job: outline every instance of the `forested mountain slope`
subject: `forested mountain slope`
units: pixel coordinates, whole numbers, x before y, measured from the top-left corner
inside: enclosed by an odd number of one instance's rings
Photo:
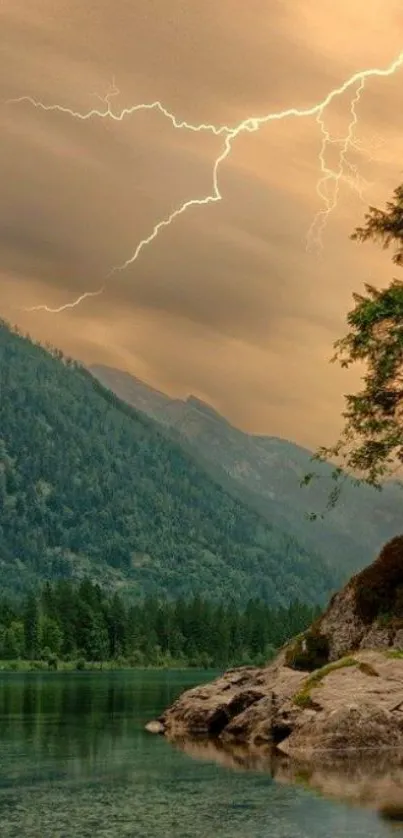
[[[296,598],[310,602],[322,599],[341,582],[339,568],[329,569],[321,556],[303,549],[297,541],[233,498],[209,476],[179,445],[164,436],[152,420],[120,401],[79,365],[24,338],[0,323],[0,557],[3,589],[20,589],[41,579],[90,576],[93,580],[141,595],[145,593],[187,597],[198,592],[217,598],[233,596],[239,603],[259,594],[272,604],[282,604]]]
[[[310,462],[312,452],[284,439],[247,434],[234,427],[210,406],[192,396],[185,400],[172,399],[125,372],[104,366],[93,366],[90,371],[121,398],[159,421],[185,449],[198,457],[204,468],[228,491],[261,514],[272,524],[290,533],[308,549],[323,554],[332,567],[336,566],[343,572],[343,582],[355,571],[361,569],[372,560],[386,540],[402,532],[402,491],[396,484],[388,483],[381,493],[367,486],[356,488],[348,480],[336,508],[326,515],[325,520],[307,521],[307,512],[320,512],[324,509],[328,495],[334,484],[331,479],[332,465]],[[321,474],[321,478],[302,490],[299,483],[305,474],[314,470]]]

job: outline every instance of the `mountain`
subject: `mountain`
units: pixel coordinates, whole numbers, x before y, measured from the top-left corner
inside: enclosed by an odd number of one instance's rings
[[[340,568],[330,569],[319,554],[304,549],[297,540],[231,495],[186,451],[151,419],[118,399],[84,368],[56,350],[48,351],[0,322],[0,562],[3,590],[17,591],[45,579],[88,577],[102,585],[135,595],[188,596],[201,593],[212,598],[245,602],[251,597],[262,596],[268,603],[281,605],[298,598],[309,603],[321,601],[340,583]]]
[[[322,511],[326,503],[327,497],[334,484],[331,478],[333,467],[329,464],[311,462],[312,452],[285,439],[247,434],[234,427],[213,408],[194,396],[190,396],[186,400],[172,399],[124,372],[104,366],[92,366],[90,370],[102,383],[127,402],[156,420],[189,452],[193,453],[206,470],[231,494],[265,517],[270,523],[290,533],[308,549],[325,555],[330,567],[338,567],[345,579],[353,572],[362,568],[379,550],[384,542],[402,531],[402,493],[397,484],[388,483],[381,493],[368,486],[357,488],[348,479],[336,508],[328,513],[324,520],[309,521],[306,513]],[[304,475],[314,470],[321,478],[302,490],[299,483]]]

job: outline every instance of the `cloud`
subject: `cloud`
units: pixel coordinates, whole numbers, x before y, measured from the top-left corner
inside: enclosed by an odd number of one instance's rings
[[[36,337],[54,343],[82,360],[117,364],[176,396],[192,392],[212,402],[235,423],[251,430],[287,436],[310,446],[332,441],[339,427],[344,392],[358,384],[358,373],[347,376],[328,363],[334,340],[342,333],[352,293],[368,280],[384,283],[394,275],[389,255],[370,245],[360,247],[348,240],[369,203],[383,204],[400,179],[400,97],[402,71],[395,78],[368,82],[359,107],[361,140],[373,153],[354,157],[370,184],[362,199],[343,182],[338,210],[330,217],[321,258],[305,252],[307,230],[320,205],[316,187],[321,136],[314,119],[293,119],[264,126],[258,133],[240,135],[220,172],[221,203],[193,208],[162,233],[125,272],[114,272],[104,294],[60,315],[23,312],[21,308],[44,303],[55,307],[103,285],[110,269],[123,263],[156,223],[188,199],[211,193],[213,162],[221,147],[221,138],[177,131],[157,112],[137,113],[120,123],[102,120],[78,121],[60,113],[39,111],[26,104],[3,104],[0,110],[2,198],[0,208],[0,277],[3,314]],[[90,2],[39,0],[3,0],[0,11],[2,38],[0,93],[1,100],[26,95],[82,111],[99,104],[114,76],[121,92],[115,107],[159,99],[182,119],[227,124],[291,106],[308,107],[356,71],[372,65],[385,66],[399,54],[402,13],[398,0],[320,0],[223,0],[219,3],[177,0],[156,0],[137,5],[128,0]],[[350,101],[346,95],[333,103],[328,123],[336,133],[348,125]]]

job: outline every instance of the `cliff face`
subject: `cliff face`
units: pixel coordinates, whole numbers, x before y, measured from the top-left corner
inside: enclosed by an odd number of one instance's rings
[[[261,669],[245,668],[231,670],[211,684],[185,692],[163,715],[154,729],[173,739],[209,737],[221,743],[276,748],[291,756],[303,753],[308,757],[321,750],[344,753],[350,750],[403,748],[403,537],[397,537],[386,545],[374,563],[352,579],[343,590],[334,597],[325,612],[308,631],[285,646],[272,664]]]
[[[385,545],[378,557],[373,563],[351,579],[344,589],[333,597],[327,610],[311,630],[311,634],[318,634],[326,638],[328,646],[328,661],[334,661],[354,650],[361,649],[403,649],[403,536],[397,536]]]

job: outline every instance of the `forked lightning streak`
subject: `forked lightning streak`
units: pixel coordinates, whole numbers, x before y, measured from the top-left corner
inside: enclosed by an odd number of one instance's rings
[[[337,206],[341,181],[347,182],[361,197],[365,182],[361,177],[356,166],[347,159],[348,151],[365,152],[354,135],[358,120],[356,109],[368,79],[390,77],[403,66],[403,50],[387,68],[371,68],[355,73],[341,85],[331,90],[323,100],[308,108],[299,109],[294,107],[260,116],[250,116],[235,125],[216,125],[208,123],[193,123],[179,119],[159,101],[139,104],[124,108],[119,111],[113,110],[111,100],[120,93],[114,83],[103,100],[104,108],[92,108],[84,113],[58,104],[46,104],[29,96],[8,100],[8,104],[26,103],[45,112],[60,112],[80,121],[94,118],[109,119],[119,122],[139,111],[155,111],[171,122],[173,129],[200,133],[207,132],[224,139],[224,144],[213,164],[212,177],[213,184],[211,193],[201,198],[190,198],[168,216],[157,223],[149,235],[138,243],[131,256],[109,271],[107,278],[116,272],[124,270],[136,261],[144,248],[157,238],[159,232],[192,207],[216,203],[222,200],[219,184],[219,168],[231,154],[233,141],[242,133],[251,133],[272,122],[295,118],[315,117],[323,137],[319,154],[320,178],[317,184],[317,192],[322,204],[309,229],[307,237],[307,248],[320,250],[322,246],[322,235],[329,217]],[[332,137],[326,128],[325,113],[331,103],[351,89],[353,93],[350,102],[351,117],[345,136],[338,138]],[[44,305],[32,306],[29,311],[46,311],[50,313],[57,313],[79,306],[86,298],[103,294],[103,287],[98,290],[84,292],[73,301],[55,308]],[[334,170],[326,162],[327,149],[337,144],[339,148],[338,165]]]

